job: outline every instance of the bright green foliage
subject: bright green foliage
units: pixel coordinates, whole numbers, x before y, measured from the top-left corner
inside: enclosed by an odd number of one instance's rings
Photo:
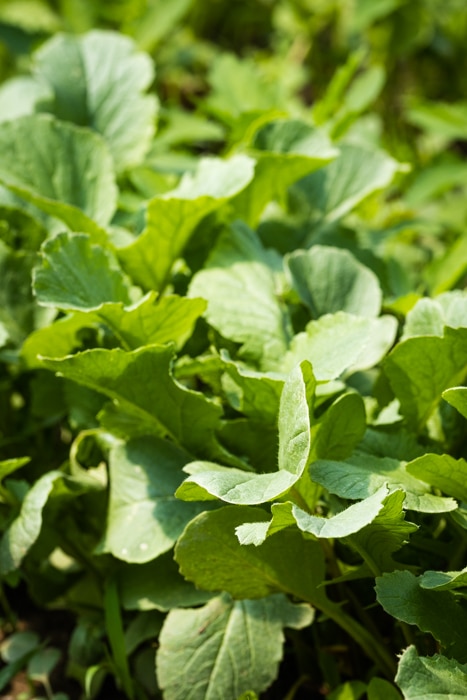
[[[427,700],[437,700],[444,698],[451,700],[460,700],[465,697],[467,690],[467,666],[459,664],[454,660],[438,655],[429,658],[418,656],[415,647],[410,646],[401,657],[396,680],[403,692],[405,700],[414,700],[423,696]]]
[[[225,595],[213,599],[203,608],[188,611],[174,610],[168,615],[160,636],[160,645],[157,655],[158,679],[160,685],[165,691],[165,697],[174,700],[189,697],[201,700],[220,697],[237,697],[248,688],[259,692],[269,686],[276,676],[284,639],[282,627],[300,628],[310,624],[313,617],[311,609],[304,605],[294,606],[284,596],[274,595],[255,601],[251,600],[233,601]],[[194,688],[192,682],[193,673],[200,679]],[[196,668],[202,667],[202,675]]]
[[[294,700],[327,696],[331,700],[423,700],[466,697],[467,395],[467,194],[465,162],[467,67],[465,44],[467,11],[464,0],[262,1],[144,0],[5,0],[0,3],[0,613],[0,694],[15,694],[17,673],[31,685],[30,695],[66,700],[62,676],[71,675],[83,696],[96,700],[109,692],[133,700]],[[55,632],[54,619],[70,619],[60,659],[47,637],[20,631],[25,626]]]

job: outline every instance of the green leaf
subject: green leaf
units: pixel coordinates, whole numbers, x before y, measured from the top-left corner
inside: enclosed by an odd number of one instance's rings
[[[16,251],[11,249],[0,240],[0,325],[3,344],[9,344],[20,345],[34,328],[48,322],[47,313],[39,313],[33,298],[31,288],[31,271],[35,256],[25,251]]]
[[[195,175],[186,174],[176,189],[162,196],[154,198],[148,204],[145,229],[134,242],[117,252],[125,268],[136,282],[146,288],[160,290],[167,284],[173,264],[182,254],[184,248],[200,221],[210,213],[218,209],[239,192],[252,180],[254,171],[254,161],[247,156],[238,155],[226,160],[211,158],[200,159]]]
[[[465,588],[467,584],[467,569],[463,569],[462,571],[454,572],[448,572],[434,571],[426,570],[419,578],[419,584],[422,588],[432,590],[454,590],[458,588]]]
[[[370,318],[359,317],[340,311],[333,314],[329,314],[309,323],[304,332],[299,333],[293,338],[290,349],[284,357],[281,368],[286,371],[306,358],[311,364],[317,381],[327,381],[338,378],[343,372],[373,367],[381,360],[393,344],[397,328],[396,320],[392,317]]]
[[[463,700],[467,695],[467,664],[462,665],[453,660],[440,655],[435,655],[431,657],[418,657],[415,646],[410,646],[404,652],[400,658],[397,675],[395,680],[401,689],[405,700],[455,700]]]
[[[402,566],[393,560],[392,555],[408,542],[411,534],[417,531],[418,526],[405,520],[403,508],[405,495],[401,489],[389,494],[384,500],[382,509],[370,524],[346,538],[344,542],[349,545],[360,554],[371,572],[375,575],[379,575],[383,572],[389,572]]]
[[[310,533],[319,538],[343,538],[357,532],[371,523],[383,509],[383,504],[388,494],[387,486],[383,486],[371,496],[348,507],[332,517],[327,518],[311,515],[296,506],[292,507],[292,513],[300,530],[304,532]]]
[[[72,230],[88,233],[104,241],[106,236],[101,227],[108,224],[116,208],[117,192],[112,160],[105,143],[98,135],[70,124],[57,121],[46,115],[33,115],[0,124],[0,149],[2,153],[2,162],[0,166],[0,181],[7,187],[48,214],[61,220]]]
[[[166,612],[174,608],[189,607],[205,603],[211,598],[212,594],[199,590],[191,583],[185,580],[179,573],[178,567],[173,559],[173,552],[170,551],[145,564],[126,565],[119,571],[118,580],[122,606],[128,610],[139,610],[143,611],[156,610]]]
[[[63,473],[56,471],[51,471],[39,478],[28,492],[22,504],[20,513],[3,535],[0,545],[0,571],[3,576],[18,568],[26,554],[39,536],[42,526],[42,513],[56,481],[63,478]]]
[[[467,462],[461,458],[457,460],[446,454],[440,455],[427,453],[408,463],[406,467],[409,473],[439,489],[444,493],[461,501],[467,501]]]
[[[192,0],[171,0],[170,4],[164,4],[156,1],[148,3],[143,13],[132,25],[132,33],[139,47],[147,51],[152,51],[159,42],[167,37],[190,7]]]
[[[278,416],[280,397],[284,384],[283,378],[272,373],[263,373],[249,369],[229,360],[221,353],[225,370],[222,379],[222,387],[231,406],[253,420],[269,423],[276,424]]]
[[[150,146],[154,132],[157,101],[153,95],[144,95],[144,91],[151,85],[154,77],[154,69],[149,56],[137,51],[134,43],[130,38],[113,32],[95,30],[81,36],[60,34],[47,41],[34,55],[34,70],[39,79],[50,85],[54,96],[53,111],[58,119],[75,122],[78,126],[87,126],[100,133],[106,141],[112,154],[117,172],[140,163]]]
[[[237,117],[246,112],[263,111],[279,105],[277,84],[272,81],[268,83],[261,74],[256,63],[248,59],[241,59],[232,54],[223,53],[217,56],[209,75],[209,80],[212,90],[205,104],[210,110],[215,112],[228,121],[232,121],[232,117]]]
[[[68,310],[90,310],[95,309],[105,302],[117,302],[130,303],[130,287],[116,260],[109,250],[92,244],[89,235],[62,233],[47,241],[41,249],[42,257],[41,265],[35,268],[33,280],[34,291],[40,304]]]
[[[442,646],[448,655],[455,657],[460,662],[467,660],[467,643],[465,637],[465,630],[467,622],[467,612],[456,600],[451,592],[425,589],[420,586],[420,579],[415,576],[408,571],[395,571],[384,575],[376,580],[376,589],[377,599],[387,613],[406,623],[416,625],[424,632],[429,632]]]
[[[363,682],[356,680],[358,681],[350,681],[342,684],[328,695],[328,700],[359,700],[365,692],[366,686]]]
[[[42,84],[28,76],[21,76],[12,78],[4,82],[0,87],[0,122],[17,119],[20,117],[32,114],[37,111],[44,103],[46,104],[51,100],[52,96],[47,86]]]
[[[194,462],[185,468],[191,475],[177,491],[176,496],[187,500],[201,500],[214,496],[228,503],[236,504],[253,505],[273,500],[290,488],[302,475],[308,462],[310,447],[310,421],[308,405],[315,387],[314,378],[309,365],[306,361],[302,366],[297,366],[285,383],[281,397],[279,411],[279,471],[263,474],[257,474],[206,462]]]
[[[314,318],[330,313],[342,311],[359,316],[376,317],[380,314],[382,294],[378,279],[374,273],[355,259],[349,251],[319,245],[315,245],[311,249],[295,251],[285,259],[294,287]]]
[[[401,696],[400,694],[389,681],[374,676],[369,682],[367,690],[368,700],[401,700]]]
[[[284,643],[283,627],[303,628],[312,622],[313,616],[311,609],[305,605],[294,605],[281,595],[270,596],[259,600],[232,601],[227,595],[213,599],[204,608],[189,610],[173,610],[167,617],[161,632],[156,660],[157,678],[166,700],[183,700],[189,696],[192,700],[212,700],[221,697],[225,700],[236,700],[242,693],[252,689],[258,693],[266,689],[276,677]]]
[[[189,291],[190,297],[203,297],[208,303],[206,314],[207,321],[226,338],[242,344],[242,354],[254,362],[260,362],[264,370],[273,369],[286,350],[291,333],[289,328],[290,322],[286,308],[280,302],[276,290],[274,274],[270,264],[270,259],[253,231],[240,223],[238,223],[220,237],[203,270],[194,275]],[[290,369],[301,361],[290,363]]]
[[[444,337],[413,337],[399,343],[385,360],[384,369],[393,390],[400,403],[400,409],[411,427],[421,429],[439,403],[443,391],[460,383],[463,379],[467,370],[467,329],[462,328],[456,329],[446,328]]]
[[[412,103],[407,112],[407,118],[413,124],[425,130],[441,136],[448,140],[463,139],[467,138],[467,104],[464,102],[458,102],[453,104],[444,102],[432,102],[425,100],[417,100]]]
[[[171,347],[151,345],[132,352],[126,352],[117,348],[113,350],[94,349],[60,359],[43,359],[42,365],[72,380],[104,394],[117,403],[120,412],[138,421],[147,433],[170,437],[175,442],[196,454],[210,456],[218,454],[219,450],[214,433],[222,411],[213,401],[198,393],[184,388],[171,377],[170,369],[173,353]]]
[[[21,354],[29,367],[41,367],[41,362],[37,356],[62,357],[79,349],[82,344],[81,331],[87,328],[99,328],[104,325],[112,332],[124,349],[135,349],[148,345],[173,343],[176,349],[180,349],[191,335],[196,322],[206,308],[206,303],[200,299],[189,299],[172,295],[157,299],[157,293],[151,292],[132,305],[124,307],[123,303],[102,303],[94,312],[75,313],[59,320],[29,335],[22,347]]]
[[[448,389],[442,393],[443,399],[447,401],[451,405],[457,409],[466,419],[467,417],[467,387],[453,387],[455,388]]]
[[[404,330],[403,339],[410,337],[429,335],[443,336],[444,329],[445,325],[454,328],[467,327],[466,314],[467,316],[467,297],[463,291],[456,290],[441,294],[434,299],[424,298],[420,299],[415,305],[407,314]]]
[[[363,400],[359,394],[343,394],[335,400],[320,419],[313,423],[311,433],[312,443],[311,448],[310,461],[318,459],[326,459],[337,460],[344,459],[350,456],[365,434],[366,424],[365,408]]]
[[[288,188],[296,181],[324,166],[335,158],[338,154],[325,133],[311,127],[303,122],[291,120],[273,122],[266,125],[257,133],[253,145],[254,149],[252,153],[256,159],[255,177],[245,190],[234,199],[233,204],[239,217],[251,226],[255,227],[264,208],[271,201],[285,203]]]
[[[297,186],[298,190],[312,209],[319,217],[328,222],[338,220],[347,214],[371,194],[383,189],[391,183],[400,165],[382,151],[368,149],[357,145],[343,144],[340,148],[340,155],[331,163],[322,169],[302,179]]]
[[[191,504],[178,501],[173,494],[183,479],[182,468],[191,458],[179,448],[164,440],[147,437],[114,446],[109,455],[110,490],[106,529],[99,551],[110,552],[117,558],[132,563],[145,563],[171,549],[187,523],[203,509],[199,504]]]
[[[304,361],[291,372],[286,381],[281,395],[278,424],[279,430],[279,452],[278,459],[279,469],[288,471],[298,477],[302,475],[308,462],[311,443],[310,434],[310,421],[309,406],[313,398],[316,387],[316,382],[309,362]]]
[[[408,472],[404,463],[396,459],[384,457],[380,458],[356,450],[351,457],[343,461],[318,460],[311,464],[310,471],[312,479],[326,488],[331,492],[343,498],[354,499],[363,499],[373,494],[386,483],[392,489],[403,489],[406,495],[405,508],[424,512],[443,512],[454,510],[457,506],[456,502],[449,498],[443,498],[430,494],[430,484],[422,481],[413,476]]]
[[[236,537],[235,528],[247,522],[260,522],[268,519],[267,513],[261,509],[241,506],[227,506],[215,511],[201,514],[191,521],[178,541],[175,551],[175,557],[183,576],[205,590],[229,592],[234,598],[260,598],[278,592],[288,593],[315,604],[325,600],[325,592],[319,588],[324,576],[324,556],[319,542],[304,539],[297,529],[284,530],[267,539],[261,547],[242,546]],[[295,566],[298,560],[301,567]]]
[[[57,649],[52,647],[48,647],[37,651],[30,659],[27,666],[27,674],[30,679],[34,681],[43,683],[47,681],[50,675],[62,657],[62,653]]]

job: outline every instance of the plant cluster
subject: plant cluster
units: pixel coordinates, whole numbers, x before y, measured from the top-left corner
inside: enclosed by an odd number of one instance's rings
[[[206,4],[200,0],[28,3],[12,0],[1,5],[0,172],[0,556],[2,623],[0,693],[22,677],[24,699],[43,691],[49,699],[123,697],[133,700],[316,700],[382,700],[467,697],[466,587],[467,507],[467,310],[466,167],[467,107],[459,98],[466,79],[462,28],[467,22],[467,11],[459,1],[320,2],[288,0]],[[31,610],[49,620],[61,610],[69,613],[66,648],[31,623]],[[58,662],[79,691],[54,682]]]

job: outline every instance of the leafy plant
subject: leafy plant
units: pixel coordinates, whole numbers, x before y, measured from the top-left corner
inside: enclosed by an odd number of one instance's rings
[[[453,18],[465,17],[463,4],[437,10],[416,36],[396,36],[402,22],[418,23],[422,3],[357,3],[349,16],[335,3],[284,2],[243,4],[231,28],[237,37],[241,19],[254,14],[248,56],[233,55],[218,12],[203,12],[200,2],[130,2],[62,4],[34,2],[28,23],[15,0],[0,10],[0,26],[11,65],[0,88],[0,457],[0,566],[4,630],[27,645],[14,655],[3,654],[2,688],[21,670],[58,700],[49,676],[58,655],[48,639],[20,630],[18,600],[26,595],[41,615],[58,606],[74,615],[66,656],[67,672],[84,698],[96,698],[110,692],[132,699],[246,699],[463,697],[466,693],[466,487],[467,347],[464,165],[457,154],[465,135],[464,104],[434,89],[398,103],[400,122],[390,123],[399,60],[416,82],[420,55],[432,66],[437,47],[429,42],[430,26],[443,35],[454,55],[459,49]],[[326,84],[317,77],[322,60],[315,52],[327,31],[334,75]],[[306,67],[313,66],[316,95],[307,95]],[[348,51],[356,36],[364,40],[364,50]],[[276,43],[259,52],[270,30]]]

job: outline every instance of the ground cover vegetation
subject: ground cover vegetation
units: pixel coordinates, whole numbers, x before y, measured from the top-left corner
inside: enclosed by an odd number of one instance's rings
[[[237,0],[3,1],[0,8],[0,563],[1,640],[0,694],[23,700],[97,698],[185,700],[379,700],[467,698],[467,462],[467,323],[466,150],[467,9],[463,0]]]

